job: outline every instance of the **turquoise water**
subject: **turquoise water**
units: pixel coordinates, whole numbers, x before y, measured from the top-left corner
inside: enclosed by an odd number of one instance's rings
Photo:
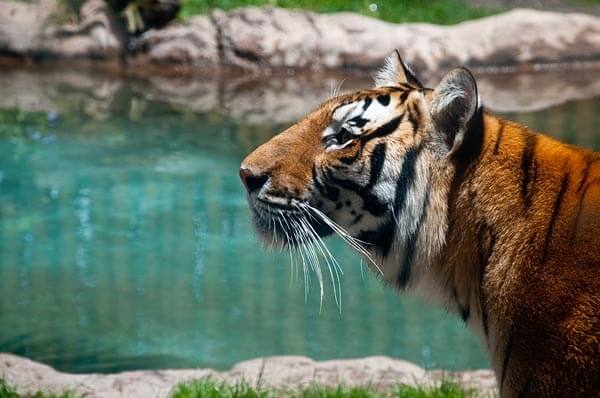
[[[268,355],[305,355],[318,359],[387,355],[411,360],[423,366],[456,369],[485,367],[489,365],[479,344],[459,320],[418,299],[396,296],[362,268],[359,259],[334,238],[329,241],[344,270],[342,308],[335,307],[331,287],[326,285],[325,300],[321,311],[314,277],[306,303],[303,281],[291,272],[288,254],[263,251],[250,226],[249,213],[238,175],[239,161],[255,146],[284,127],[285,123],[261,121],[251,125],[225,112],[196,111],[164,101],[146,99],[141,107],[134,105],[138,100],[127,89],[120,91],[119,101],[98,113],[77,105],[50,111],[13,108],[0,110],[0,350],[26,356],[69,372],[110,372],[128,369],[176,367],[210,367],[224,369],[241,360]],[[598,98],[569,103],[534,113],[516,113],[509,116],[575,143],[600,148],[598,132]]]

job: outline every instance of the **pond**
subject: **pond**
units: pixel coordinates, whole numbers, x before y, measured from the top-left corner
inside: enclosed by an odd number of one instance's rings
[[[302,278],[291,272],[289,255],[263,250],[253,232],[242,186],[238,180],[238,166],[245,154],[323,100],[338,78],[331,76],[270,79],[266,81],[205,82],[188,79],[127,80],[94,74],[50,71],[3,71],[0,75],[0,259],[0,351],[19,354],[70,372],[107,372],[148,368],[211,367],[222,370],[241,360],[270,355],[305,355],[317,359],[387,355],[409,360],[430,368],[465,369],[489,366],[480,344],[458,319],[416,298],[400,297],[381,285],[344,244],[332,238],[328,242],[343,268],[341,309],[334,304],[332,287],[326,285],[322,310],[314,277],[306,296]],[[511,118],[570,142],[600,150],[600,99],[595,77],[582,74],[569,83],[554,75],[482,78],[482,89],[496,109]],[[356,77],[345,83],[345,89],[368,86],[366,79]],[[518,97],[507,97],[511,90],[522,92]],[[532,98],[532,87],[544,95]]]

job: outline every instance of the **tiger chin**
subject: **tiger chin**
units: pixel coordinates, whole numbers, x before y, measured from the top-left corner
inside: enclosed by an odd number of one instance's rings
[[[266,241],[275,240],[284,245],[301,245],[333,233],[344,234],[364,249],[362,254],[373,261],[370,265],[391,287],[429,297],[462,318],[487,349],[502,397],[584,397],[600,395],[600,154],[567,145],[484,111],[474,77],[466,68],[451,69],[434,89],[425,88],[397,53],[388,58],[372,89],[337,96],[322,103],[317,109],[252,152],[243,160],[240,172],[254,216],[255,225]]]

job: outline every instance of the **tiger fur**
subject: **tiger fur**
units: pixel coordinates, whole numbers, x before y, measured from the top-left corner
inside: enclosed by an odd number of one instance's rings
[[[376,80],[376,88],[338,96],[324,102],[313,112],[251,153],[241,164],[240,175],[246,187],[257,230],[266,240],[276,238],[290,245],[302,244],[290,223],[275,223],[277,219],[293,220],[301,218],[321,237],[338,231],[322,219],[326,217],[359,241],[377,265],[371,267],[392,287],[429,297],[458,315],[481,340],[489,355],[502,397],[583,397],[600,395],[600,154],[567,145],[484,111],[478,95],[475,79],[467,69],[457,67],[446,74],[435,89],[424,88],[398,54],[392,56]]]

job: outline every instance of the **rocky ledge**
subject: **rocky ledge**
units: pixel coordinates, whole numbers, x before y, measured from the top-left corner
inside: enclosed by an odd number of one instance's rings
[[[194,369],[138,371],[124,372],[116,374],[69,374],[59,372],[48,366],[20,357],[9,354],[0,354],[0,375],[21,394],[31,394],[39,390],[57,393],[67,390],[92,398],[108,397],[149,398],[168,397],[173,388],[180,382],[209,377],[230,382],[244,380],[252,385],[292,388],[304,387],[313,384],[328,386],[344,385],[349,386],[364,386],[369,385],[377,389],[386,389],[398,384],[418,385],[433,384],[444,378],[451,378],[468,387],[476,389],[482,396],[489,396],[495,391],[496,385],[493,373],[489,370],[480,370],[460,372],[427,371],[409,362],[381,356],[347,360],[314,361],[307,357],[295,356],[285,356],[261,358],[238,363],[228,371],[220,372],[209,369]]]
[[[446,27],[427,24],[393,24],[351,13],[317,14],[308,11],[251,7],[225,12],[216,9],[209,15],[196,16],[183,23],[173,23],[159,30],[151,30],[136,38],[126,37],[104,0],[87,0],[80,9],[76,22],[65,22],[58,0],[36,0],[29,2],[0,1],[0,59],[7,60],[45,61],[50,60],[106,61],[118,67],[136,71],[151,69],[171,73],[194,72],[222,72],[226,70],[240,70],[256,73],[293,69],[373,68],[379,66],[384,58],[395,49],[400,49],[405,59],[418,69],[430,71],[457,65],[476,67],[519,67],[542,64],[600,61],[600,18],[584,14],[569,14],[517,9],[498,15]]]

